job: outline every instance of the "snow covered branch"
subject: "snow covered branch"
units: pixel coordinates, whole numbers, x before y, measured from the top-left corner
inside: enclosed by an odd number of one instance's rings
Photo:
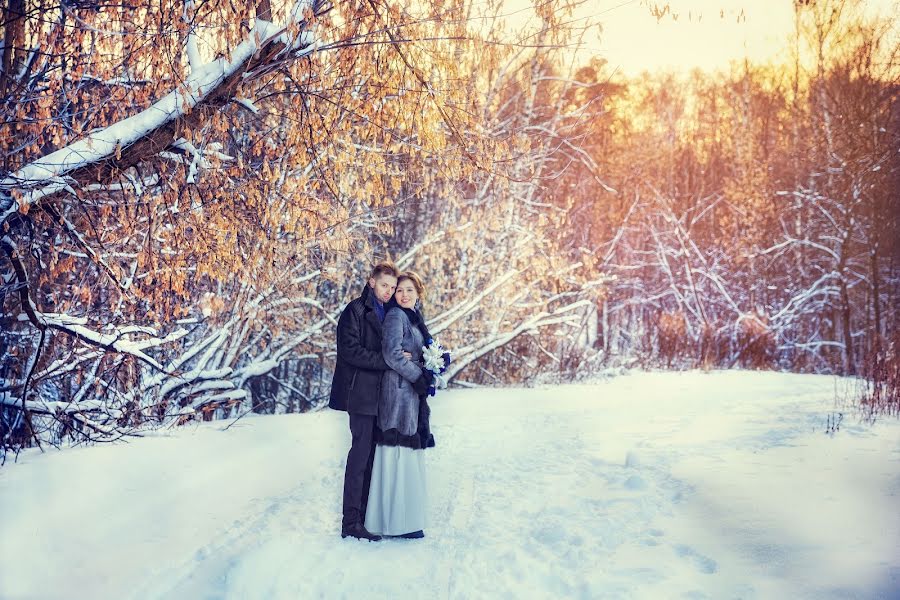
[[[4,221],[16,210],[24,209],[46,197],[71,188],[75,184],[95,184],[106,180],[112,173],[124,170],[174,145],[177,131],[188,128],[202,107],[217,107],[231,101],[240,82],[257,77],[265,71],[312,52],[316,49],[315,39],[302,16],[305,10],[318,11],[324,6],[323,0],[297,1],[290,15],[297,20],[280,27],[260,20],[241,43],[234,48],[229,58],[221,57],[200,66],[194,33],[188,36],[188,53],[192,71],[183,83],[143,111],[90,134],[82,139],[32,162],[0,180],[0,209]],[[296,28],[301,32],[293,37],[289,31]],[[188,0],[185,10],[194,3]]]
[[[581,323],[581,317],[575,311],[592,305],[590,302],[582,300],[562,307],[550,313],[541,312],[530,317],[511,330],[491,334],[466,347],[455,351],[453,362],[444,376],[449,380],[475,361],[489,353],[509,343],[524,333],[530,332],[537,333],[543,328],[562,325],[573,327],[578,327]]]
[[[144,353],[146,349],[175,341],[185,336],[187,332],[182,329],[175,330],[164,338],[159,338],[152,335],[145,340],[131,340],[130,335],[136,332],[132,327],[117,328],[110,326],[112,333],[101,333],[86,327],[87,319],[63,314],[46,313],[35,311],[34,315],[39,329],[51,329],[68,334],[90,345],[110,352],[130,355],[158,370],[163,370],[163,366],[159,364],[156,360]]]
[[[485,298],[520,274],[522,270],[511,270],[502,275],[478,293],[453,307],[441,314],[429,320],[429,330],[436,335],[448,328],[457,321],[478,308]]]

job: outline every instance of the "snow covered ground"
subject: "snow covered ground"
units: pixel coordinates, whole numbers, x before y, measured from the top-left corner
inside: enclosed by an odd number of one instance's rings
[[[430,524],[424,540],[369,543],[339,537],[342,470],[349,439],[345,413],[331,412],[245,419],[223,433],[224,423],[211,423],[118,445],[27,454],[0,469],[0,599],[247,598],[742,598],[777,599],[900,598],[900,422],[886,420],[868,428],[847,416],[836,434],[825,434],[828,415],[834,412],[835,380],[829,377],[747,372],[627,374],[601,383],[523,390],[461,390],[444,393],[432,402],[437,447],[429,454]]]

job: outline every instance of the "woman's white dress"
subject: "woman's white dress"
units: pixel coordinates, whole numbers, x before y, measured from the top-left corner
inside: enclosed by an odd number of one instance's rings
[[[395,536],[422,530],[427,527],[426,513],[427,499],[427,489],[424,451],[400,446],[389,446],[377,445],[375,451],[371,482],[365,520],[365,527],[369,532],[381,535]]]

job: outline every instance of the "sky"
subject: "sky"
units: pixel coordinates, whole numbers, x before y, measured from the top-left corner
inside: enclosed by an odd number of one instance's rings
[[[727,67],[729,61],[747,57],[757,60],[768,59],[784,48],[787,37],[793,28],[793,11],[791,0],[669,0],[673,14],[657,19],[650,15],[648,7],[637,1],[626,3],[622,0],[591,0],[593,14],[604,26],[594,49],[613,66],[629,74],[635,74],[645,70],[679,70],[697,68],[711,70]]]
[[[793,0],[595,0],[586,0],[576,13],[578,17],[600,23],[601,27],[586,37],[585,55],[592,54],[606,59],[611,66],[628,75],[636,75],[643,71],[671,70],[680,71],[726,69],[730,61],[748,58],[755,62],[787,60],[787,43],[793,31]],[[899,0],[863,0],[867,12],[887,14],[900,8]],[[672,13],[658,19],[649,12],[652,4],[669,4]],[[507,0],[513,5],[530,4],[530,0]]]

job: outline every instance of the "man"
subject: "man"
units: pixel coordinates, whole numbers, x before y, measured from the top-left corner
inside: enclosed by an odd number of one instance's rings
[[[369,533],[363,525],[374,456],[375,441],[374,436],[381,383],[384,371],[389,369],[382,356],[382,324],[385,314],[384,306],[392,297],[397,284],[398,270],[391,261],[383,261],[375,266],[360,297],[350,302],[340,315],[337,327],[337,357],[329,404],[330,408],[348,411],[352,439],[346,465],[343,494],[342,538],[353,537],[377,542],[382,537]]]

